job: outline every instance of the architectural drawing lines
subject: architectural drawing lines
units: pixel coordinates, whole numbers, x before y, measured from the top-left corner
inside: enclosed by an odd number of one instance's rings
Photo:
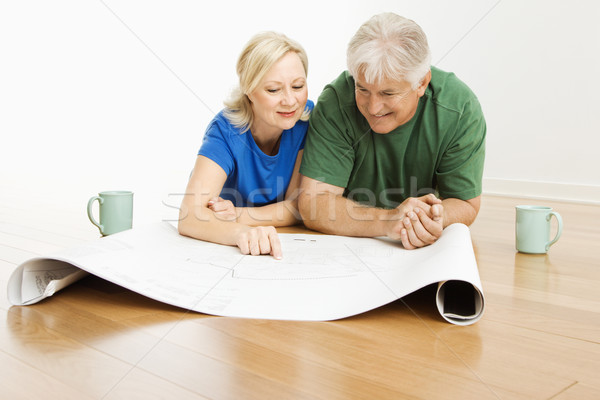
[[[379,275],[373,271],[369,265],[360,258],[351,247],[346,244],[345,245],[350,253],[351,252],[364,266],[365,266],[367,270],[377,278],[394,296],[394,297],[398,298],[400,297],[385,281],[381,279]]]

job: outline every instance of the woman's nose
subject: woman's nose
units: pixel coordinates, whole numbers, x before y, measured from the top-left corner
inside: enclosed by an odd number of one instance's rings
[[[281,101],[283,105],[294,105],[296,101],[295,97],[292,91],[288,88],[288,89],[283,90],[282,95],[283,93],[282,101]]]

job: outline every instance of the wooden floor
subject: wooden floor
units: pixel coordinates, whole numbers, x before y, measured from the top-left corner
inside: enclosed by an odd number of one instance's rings
[[[388,305],[356,317],[330,322],[293,322],[226,318],[192,313],[156,302],[91,276],[36,305],[12,308],[6,299],[6,284],[11,273],[23,260],[97,237],[97,230],[86,221],[81,210],[47,207],[36,213],[31,206],[0,195],[0,313],[0,398],[5,399],[380,399],[600,399],[600,206],[485,196],[480,214],[471,231],[486,300],[486,312],[479,322],[466,328],[445,323],[436,310],[430,287]],[[549,204],[562,214],[565,224],[562,239],[545,255],[517,254],[514,248],[514,208],[515,204]]]

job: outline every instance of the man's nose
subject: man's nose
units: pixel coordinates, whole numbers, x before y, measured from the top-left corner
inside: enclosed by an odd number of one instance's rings
[[[375,96],[371,95],[369,99],[368,106],[368,112],[372,115],[376,115],[380,114],[383,109],[383,102],[380,96]]]

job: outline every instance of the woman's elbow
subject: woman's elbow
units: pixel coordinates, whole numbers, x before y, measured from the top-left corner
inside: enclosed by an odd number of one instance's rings
[[[183,236],[190,236],[190,232],[189,221],[188,223],[189,218],[180,218],[178,221],[177,229],[179,234]]]
[[[193,237],[194,225],[195,225],[194,220],[198,220],[189,212],[190,207],[182,204],[179,212],[179,216],[177,228],[180,235],[186,236]]]

